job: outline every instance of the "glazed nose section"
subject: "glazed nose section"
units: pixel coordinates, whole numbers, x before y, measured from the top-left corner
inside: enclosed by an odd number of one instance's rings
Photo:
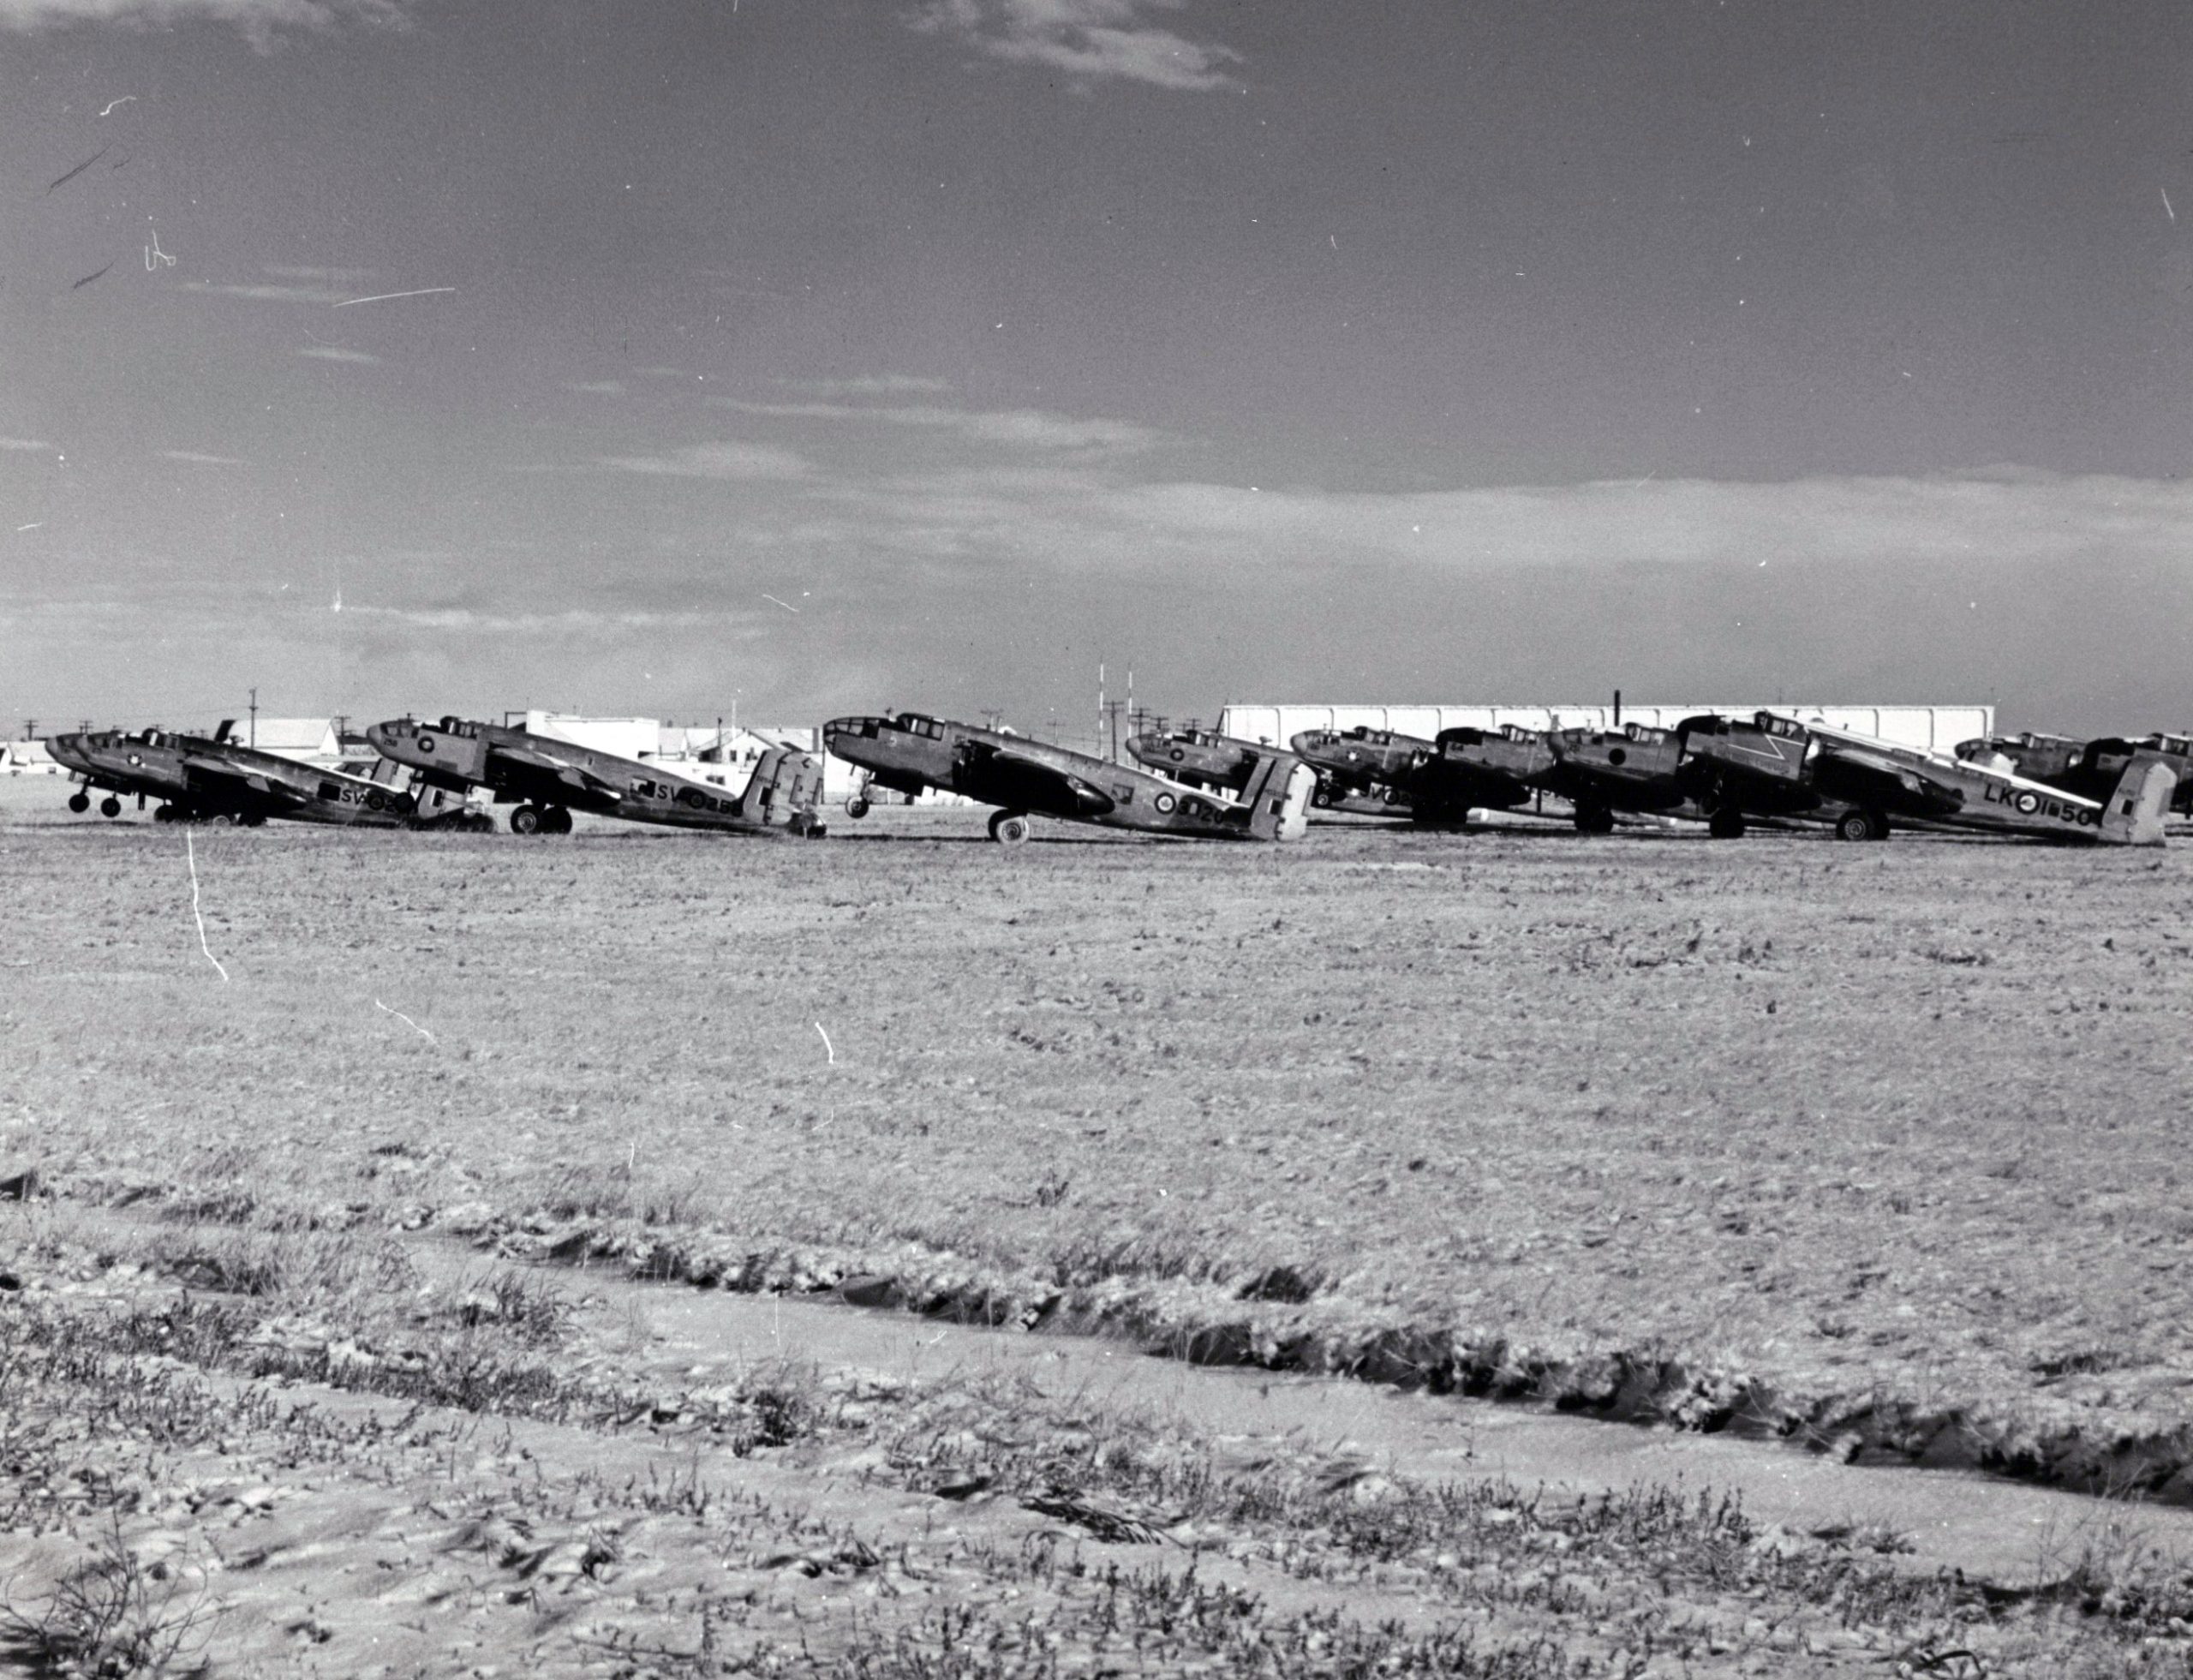
[[[391,756],[395,756],[404,738],[400,732],[401,726],[395,721],[382,721],[369,726],[365,732],[367,741],[376,750]]]

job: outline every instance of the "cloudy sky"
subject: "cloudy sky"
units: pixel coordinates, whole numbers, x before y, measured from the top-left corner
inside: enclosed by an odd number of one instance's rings
[[[1098,659],[1176,717],[1237,699],[1560,701],[1600,697],[1996,701],[2011,726],[2139,729],[2192,721],[2193,12],[2178,0],[1536,4],[1535,0],[0,0],[0,717],[194,720],[235,709],[248,685],[278,714],[558,708],[790,721],[891,704],[1091,730]]]

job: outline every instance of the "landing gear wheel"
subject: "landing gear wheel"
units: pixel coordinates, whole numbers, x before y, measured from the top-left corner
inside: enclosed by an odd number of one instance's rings
[[[522,835],[530,835],[539,832],[542,825],[542,811],[529,804],[520,804],[511,812],[508,821],[511,833]]]
[[[1318,810],[1330,810],[1334,803],[1334,797],[1330,789],[1321,783],[1315,788],[1311,803]]]
[[[855,794],[847,799],[845,809],[849,818],[858,820],[865,817],[871,809],[870,800],[863,794]]]
[[[571,816],[568,809],[561,807],[548,807],[541,812],[539,828],[541,833],[557,835],[568,834],[572,831],[573,823]]]
[[[158,823],[170,823],[177,820],[177,814],[171,805],[163,804],[155,808],[152,812],[152,820]]]
[[[68,808],[74,813],[81,815],[88,810],[91,802],[87,794],[81,791],[72,793],[67,802]]]
[[[121,802],[117,798],[111,795],[100,801],[99,810],[103,816],[111,819],[118,816],[122,810]]]
[[[989,828],[990,837],[1002,846],[1012,848],[1025,845],[1031,837],[1033,827],[1026,815],[1013,811],[999,811],[989,819]]]
[[[1743,814],[1739,810],[1723,809],[1711,813],[1708,821],[1708,832],[1712,838],[1725,840],[1742,838],[1747,829]]]
[[[267,819],[263,812],[247,812],[239,814],[236,820],[237,825],[254,828],[265,826]]]
[[[1611,832],[1616,825],[1612,810],[1604,807],[1579,806],[1575,812],[1575,825],[1579,832],[1589,834],[1604,834]]]
[[[1876,840],[1885,838],[1888,828],[1885,817],[1878,812],[1853,809],[1843,814],[1835,823],[1835,834],[1839,840],[1852,841]]]

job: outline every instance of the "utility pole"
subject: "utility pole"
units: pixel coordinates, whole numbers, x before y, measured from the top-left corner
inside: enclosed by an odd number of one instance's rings
[[[34,718],[25,720],[23,738],[28,740],[36,739],[37,721]]]
[[[256,686],[249,689],[249,745],[255,750],[256,741],[255,738],[256,714],[258,708],[256,698]]]
[[[1097,712],[1099,750],[1104,751],[1106,721],[1108,714],[1105,690],[1105,663],[1100,659],[1098,673]],[[1107,755],[1108,762],[1116,762],[1115,748]]]

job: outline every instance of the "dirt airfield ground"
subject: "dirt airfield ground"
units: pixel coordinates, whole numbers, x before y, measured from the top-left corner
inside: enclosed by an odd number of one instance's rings
[[[881,813],[815,843],[741,844],[588,823],[567,840],[171,828],[68,817],[55,782],[0,783],[0,1180],[34,1171],[39,1193],[0,1208],[0,1640],[51,1656],[75,1627],[248,1672],[2188,1672],[2193,1588],[2170,1507],[2193,1503],[2184,1116],[2193,850],[2131,853],[1913,837],[1855,847],[1809,834],[1723,844],[1647,829],[1591,840],[1547,827],[1458,836],[1324,826],[1292,848],[1149,844],[1050,826],[1017,855],[988,844],[979,813]],[[1786,1524],[1690,1481],[1509,1476],[1470,1449],[1413,1454],[1377,1429],[1340,1438],[1002,1368],[671,1335],[696,1282],[755,1298],[830,1296],[1055,1336],[1079,1330],[1265,1372],[1325,1372],[1784,1444],[1759,1456],[1973,1467],[2121,1497],[2055,1504],[2024,1564],[1871,1520]]]

